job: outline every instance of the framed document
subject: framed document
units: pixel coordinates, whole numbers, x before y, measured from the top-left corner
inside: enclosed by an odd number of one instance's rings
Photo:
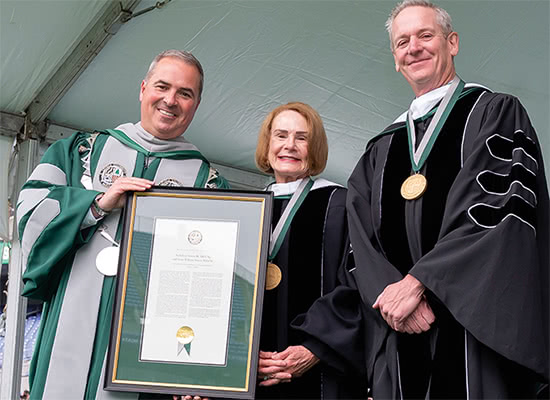
[[[106,390],[175,394],[186,394],[214,397],[252,399],[255,393],[262,306],[273,196],[270,192],[261,192],[156,187],[146,192],[135,192],[127,197],[121,241],[113,319],[105,377]]]

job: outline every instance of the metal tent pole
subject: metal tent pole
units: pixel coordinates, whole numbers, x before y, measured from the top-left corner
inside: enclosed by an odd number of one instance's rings
[[[26,298],[21,297],[22,287],[22,254],[19,239],[14,228],[14,237],[11,256],[9,261],[7,308],[6,313],[6,328],[2,374],[0,389],[0,399],[19,399],[21,386],[21,376],[23,356],[24,330],[27,302]],[[17,187],[21,187],[35,166],[38,152],[38,142],[34,140],[27,140],[19,144],[19,152],[17,166],[17,174],[16,183]]]

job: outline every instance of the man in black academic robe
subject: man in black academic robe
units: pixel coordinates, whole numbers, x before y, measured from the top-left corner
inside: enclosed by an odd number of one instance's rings
[[[325,362],[344,367],[343,358],[356,364],[366,363],[373,398],[532,398],[549,377],[548,336],[549,297],[549,200],[540,146],[525,110],[514,96],[494,93],[478,85],[460,83],[455,71],[453,58],[458,52],[458,35],[452,31],[449,14],[433,4],[405,1],[394,9],[387,24],[397,70],[406,78],[416,95],[409,111],[370,142],[350,178],[347,205],[352,252],[340,277],[344,284],[314,304],[308,313],[297,319],[293,325],[309,336],[308,347]],[[402,188],[404,180],[417,173],[426,180],[408,188]],[[437,109],[447,110],[438,117]],[[450,97],[457,84],[456,97]]]

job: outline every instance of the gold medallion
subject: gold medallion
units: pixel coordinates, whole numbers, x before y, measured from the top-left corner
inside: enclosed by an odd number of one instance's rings
[[[267,266],[266,286],[266,290],[271,290],[277,287],[281,281],[282,277],[282,273],[280,269],[276,264],[269,262]]]
[[[413,200],[418,198],[422,196],[426,190],[427,186],[427,181],[425,177],[421,174],[417,173],[408,177],[403,183],[401,187],[401,196],[407,200]]]

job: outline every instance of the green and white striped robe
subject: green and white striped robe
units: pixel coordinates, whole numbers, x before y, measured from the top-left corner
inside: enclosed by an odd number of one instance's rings
[[[181,137],[167,141],[156,138],[146,132],[139,124],[123,124],[116,129],[93,134],[77,133],[68,138],[57,141],[50,147],[23,187],[17,205],[17,215],[25,270],[23,296],[44,300],[42,320],[30,369],[31,399],[86,399],[131,398],[131,396],[103,390],[103,373],[110,328],[115,285],[115,278],[102,275],[96,268],[95,261],[99,251],[112,245],[101,234],[95,234],[100,224],[113,238],[120,234],[121,210],[113,212],[100,222],[86,227],[90,218],[90,207],[95,197],[109,188],[102,184],[101,173],[114,164],[116,169],[132,176],[150,179],[158,185],[164,181],[171,185],[227,188],[227,182],[217,174],[194,146]]]

